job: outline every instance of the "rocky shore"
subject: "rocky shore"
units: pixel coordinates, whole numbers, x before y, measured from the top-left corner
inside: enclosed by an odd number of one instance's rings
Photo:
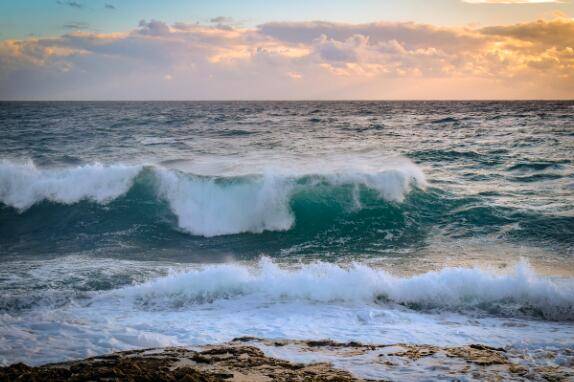
[[[410,380],[431,379],[437,378],[459,380],[516,380],[563,381],[574,379],[574,371],[571,364],[562,367],[530,364],[521,360],[519,355],[508,353],[506,349],[477,345],[446,347],[402,344],[384,345],[370,345],[353,342],[339,343],[328,340],[322,341],[269,340],[247,337],[242,337],[225,344],[192,348],[169,348],[134,350],[121,352],[75,361],[32,367],[19,363],[0,369],[0,381],[215,381],[318,381]],[[294,358],[305,359],[305,362],[295,362]]]

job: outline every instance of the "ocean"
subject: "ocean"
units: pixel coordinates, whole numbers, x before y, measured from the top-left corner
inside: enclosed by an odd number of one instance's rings
[[[372,343],[412,343],[444,346],[477,343],[503,347],[533,357],[546,351],[556,352],[553,362],[574,362],[574,254],[574,102],[0,102],[0,364],[20,362],[38,365],[128,349],[165,346],[190,346],[223,342],[242,336],[275,339],[326,339]]]

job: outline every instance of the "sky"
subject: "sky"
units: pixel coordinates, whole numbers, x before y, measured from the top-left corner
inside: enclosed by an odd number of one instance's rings
[[[0,3],[0,100],[137,100],[322,99],[574,99],[574,4],[569,0],[246,0],[149,0],[5,0]]]

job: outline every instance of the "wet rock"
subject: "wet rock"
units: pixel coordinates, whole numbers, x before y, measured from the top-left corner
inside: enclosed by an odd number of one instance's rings
[[[387,354],[391,356],[406,357],[412,360],[416,360],[420,358],[434,355],[439,349],[433,346],[417,345],[403,345],[401,346],[407,350],[391,353]]]
[[[464,359],[469,362],[475,363],[483,366],[488,365],[508,364],[509,362],[506,357],[502,354],[504,350],[501,351],[497,349],[485,346],[469,345],[470,346],[465,346],[446,349],[446,354],[451,357],[459,357]]]
[[[228,344],[217,346],[211,346],[202,351],[195,351],[179,348],[169,348],[156,350],[125,352],[78,361],[34,367],[21,364],[15,364],[8,367],[0,368],[0,381],[40,381],[44,382],[61,381],[106,381],[171,382],[260,381],[341,381],[359,381],[348,372],[335,369],[326,363],[305,365],[293,363],[265,356],[257,347]]]
[[[512,364],[509,367],[509,371],[514,374],[521,375],[521,376],[524,375],[528,374],[528,369],[520,365]]]
[[[520,381],[528,380],[543,381],[573,381],[574,372],[569,365],[541,366],[512,349],[508,350],[479,344],[452,347],[412,344],[395,344],[373,345],[356,342],[338,342],[330,340],[269,340],[252,337],[240,337],[227,344],[205,346],[195,350],[180,348],[148,349],[121,352],[77,361],[33,367],[19,363],[0,369],[0,381],[111,381],[158,382],[267,381],[331,381],[335,382],[362,381],[359,377],[347,371],[334,368],[328,361],[344,368],[351,364],[367,367],[369,376],[376,370],[378,378],[382,380],[431,380],[438,379],[459,380]],[[323,361],[309,364],[298,363],[268,356],[264,353],[271,347],[287,359],[294,351],[299,355],[312,353],[311,359]],[[549,351],[548,358],[555,354]]]

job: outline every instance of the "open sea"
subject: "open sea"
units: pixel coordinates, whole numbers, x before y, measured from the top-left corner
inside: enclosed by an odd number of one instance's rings
[[[504,347],[535,356],[549,350],[557,354],[550,362],[574,364],[574,192],[574,102],[0,102],[0,364],[23,362],[36,365],[133,348],[220,343],[243,335],[275,339],[325,339],[371,343],[423,343],[443,346],[476,343]]]

